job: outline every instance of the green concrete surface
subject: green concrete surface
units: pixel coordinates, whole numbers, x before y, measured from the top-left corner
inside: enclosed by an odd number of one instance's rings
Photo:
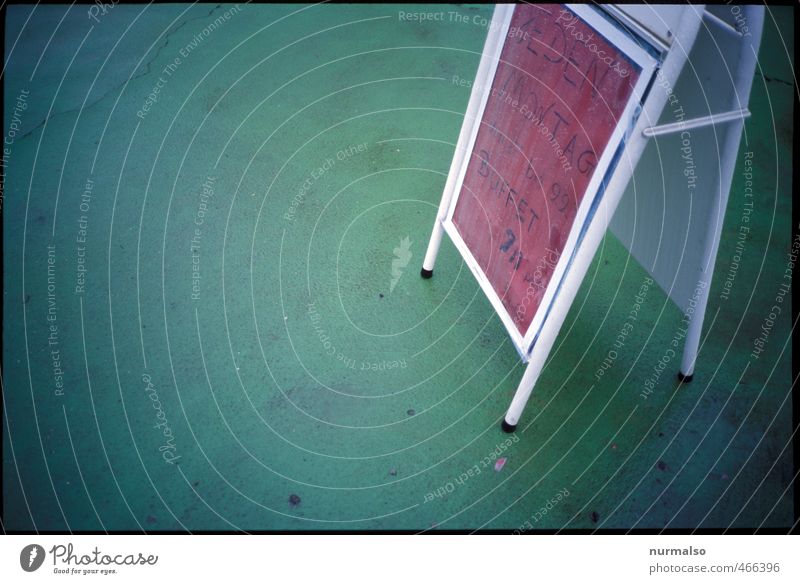
[[[781,313],[758,360],[749,355],[783,277],[792,240],[793,8],[774,8],[768,15],[743,149],[753,150],[757,194],[749,239],[728,301],[719,298],[733,256],[745,187],[740,154],[694,383],[681,387],[669,368],[646,400],[641,389],[680,325],[681,315],[661,289],[651,286],[627,343],[600,382],[595,377],[647,274],[611,234],[604,239],[514,438],[498,428],[524,368],[501,323],[450,241],[444,241],[433,280],[419,278],[420,264],[470,93],[452,79],[474,77],[491,6],[429,6],[428,12],[458,13],[465,21],[405,22],[398,17],[419,7],[392,5],[116,5],[92,21],[85,6],[9,6],[5,22],[5,136],[13,138],[4,158],[3,509],[6,530],[382,530],[471,529],[788,528],[793,523],[790,311]]]

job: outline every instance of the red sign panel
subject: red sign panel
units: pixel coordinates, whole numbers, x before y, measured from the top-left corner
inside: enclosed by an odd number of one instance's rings
[[[541,302],[596,167],[628,103],[642,69],[564,5],[521,5],[515,8],[453,215],[452,221],[520,332],[524,336]]]

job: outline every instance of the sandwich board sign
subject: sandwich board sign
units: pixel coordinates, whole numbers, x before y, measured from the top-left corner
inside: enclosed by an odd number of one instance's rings
[[[653,17],[637,8],[580,5],[524,4],[496,6],[421,273],[424,278],[431,278],[443,231],[449,235],[499,316],[527,368],[502,427],[513,431],[574,297],[648,140],[659,132],[668,133],[675,129],[655,126],[667,101],[667,92],[652,90],[657,77],[673,84],[677,81],[705,14],[703,6],[650,7]],[[743,119],[746,109],[684,122],[699,127]]]

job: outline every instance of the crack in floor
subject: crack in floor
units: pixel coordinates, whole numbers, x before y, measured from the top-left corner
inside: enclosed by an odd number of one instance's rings
[[[98,98],[86,106],[78,107],[54,113],[48,116],[32,129],[19,137],[16,141],[20,142],[32,135],[38,130],[43,127],[52,119],[56,117],[75,113],[88,110],[119,90],[124,90],[128,83],[146,76],[151,73],[151,66],[159,57],[162,51],[169,45],[170,37],[174,36],[178,31],[190,22],[207,18],[211,16],[214,12],[223,7],[219,3],[205,15],[189,18],[179,24],[171,31],[166,34],[163,44],[156,48],[155,53],[152,58],[144,64],[142,72],[129,77],[124,81],[114,86],[106,91]]]
[[[781,79],[768,76],[760,72],[758,74],[767,82],[773,82],[786,85],[789,86],[794,86],[791,82]]]

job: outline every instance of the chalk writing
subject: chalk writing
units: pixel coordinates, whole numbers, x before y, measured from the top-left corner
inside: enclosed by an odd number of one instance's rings
[[[519,5],[515,8],[453,216],[453,222],[522,334],[526,332],[556,267],[552,259],[562,253],[580,205],[601,156],[629,100],[642,69],[564,5]]]

